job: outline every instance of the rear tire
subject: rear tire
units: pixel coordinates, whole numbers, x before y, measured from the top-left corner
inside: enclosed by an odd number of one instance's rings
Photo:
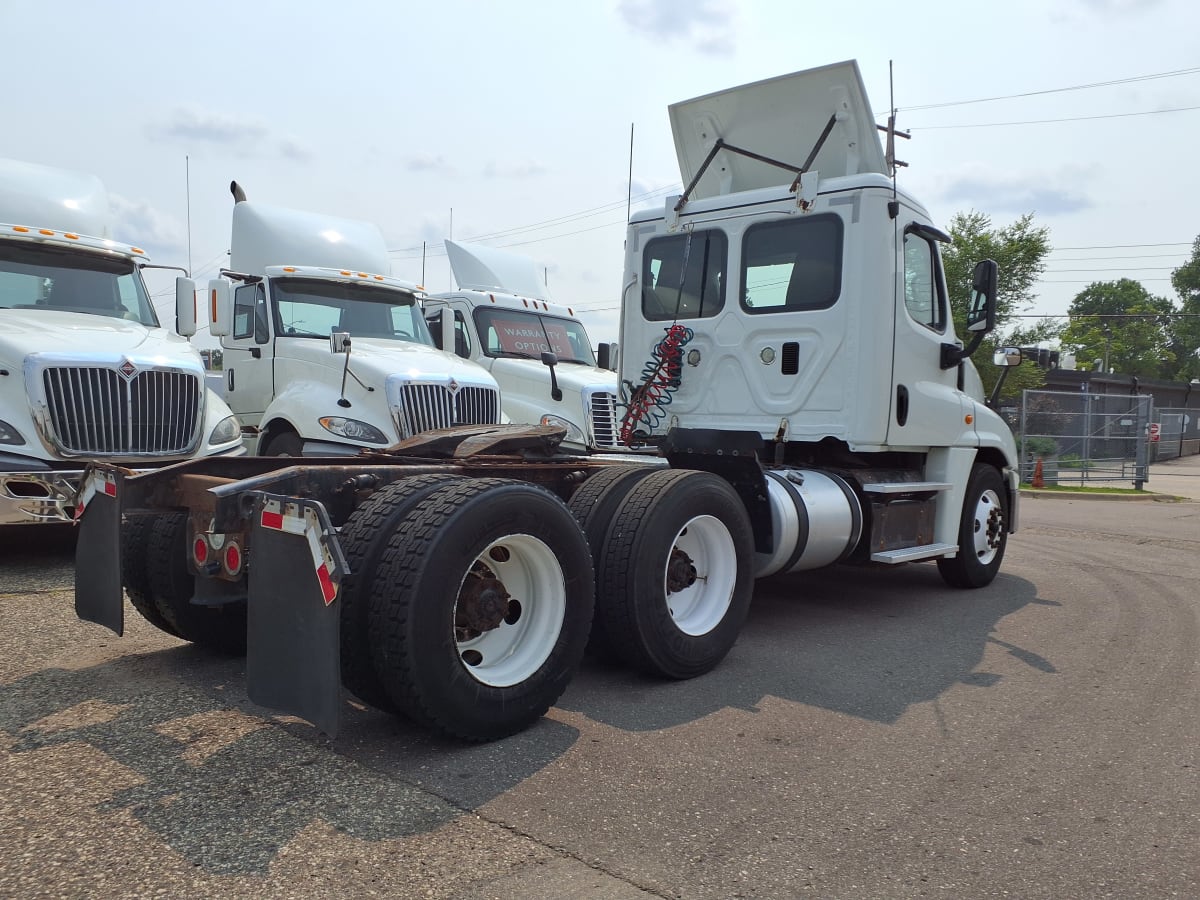
[[[540,486],[498,479],[472,479],[440,488],[416,507],[400,529],[391,534],[373,580],[369,618],[373,665],[390,698],[411,718],[444,735],[472,741],[494,740],[518,732],[543,716],[563,692],[582,660],[593,610],[591,558],[583,532],[561,500]]]
[[[122,581],[127,597],[136,611],[153,626],[177,638],[181,637],[168,620],[163,616],[154,600],[147,568],[150,535],[158,522],[158,517],[151,514],[134,514],[126,517],[122,525],[121,536],[121,559]]]
[[[615,514],[598,567],[598,609],[616,650],[629,664],[646,673],[676,679],[691,678],[711,670],[725,657],[737,638],[749,608],[753,586],[753,543],[751,522],[739,497],[726,481],[710,473],[687,470],[667,470],[650,473],[633,488]]]
[[[188,516],[180,511],[155,515],[147,547],[147,564],[148,582],[158,612],[178,637],[211,650],[231,655],[245,654],[246,649],[247,623],[246,600],[215,606],[203,606],[190,603],[195,591],[195,577],[187,566],[189,530]]]
[[[371,706],[389,712],[398,712],[397,707],[381,684],[372,663],[369,639],[368,609],[373,578],[389,538],[416,506],[438,489],[461,478],[451,475],[431,474],[404,478],[377,491],[353,512],[341,530],[339,537],[350,573],[342,582],[339,593],[341,674],[343,685],[352,693]]]
[[[998,572],[1006,549],[1008,517],[1007,493],[1000,472],[991,465],[981,463],[975,465],[969,478],[960,522],[958,555],[952,559],[942,558],[937,560],[939,572],[949,586],[961,588],[979,588],[991,583]]]
[[[655,469],[649,466],[622,466],[606,467],[588,478],[571,496],[567,506],[583,528],[594,560],[602,559],[606,536],[616,510],[635,486]],[[616,652],[608,635],[599,608],[604,599],[598,582],[599,570],[597,566],[596,608],[588,645],[589,651],[606,659],[616,658]]]

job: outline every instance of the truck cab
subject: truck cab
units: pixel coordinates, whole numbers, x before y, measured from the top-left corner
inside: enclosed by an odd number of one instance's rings
[[[498,249],[449,240],[445,243],[458,290],[430,294],[423,307],[436,345],[487,368],[500,386],[504,413],[511,422],[559,426],[566,429],[565,446],[594,453],[626,449],[619,443],[616,425],[616,372],[598,366],[589,335],[570,307],[554,303],[545,284],[538,279],[531,260]]]
[[[497,383],[483,368],[437,349],[420,307],[425,295],[417,286],[385,274],[389,264],[382,235],[373,224],[239,200],[234,206],[230,268],[210,284],[212,333],[221,338],[225,371],[225,396],[242,420],[249,450],[261,455],[320,456],[356,454],[363,447],[383,448],[425,431],[464,424],[494,424],[501,420]]]
[[[950,238],[936,227],[919,201],[896,185],[856,64],[847,61],[671,105],[670,117],[685,193],[632,217],[627,234],[621,332],[622,438],[675,447],[685,435],[692,452],[752,452],[783,481],[803,482],[812,493],[831,476],[826,505],[837,511],[827,525],[842,552],[810,555],[813,564],[851,557],[886,563],[938,558],[945,571],[961,567],[973,548],[961,540],[962,528],[978,524],[992,536],[977,553],[986,570],[970,569],[975,581],[991,580],[1002,552],[1001,530],[1015,530],[1018,480],[1015,443],[1003,421],[986,406],[968,356],[994,321],[995,263],[981,263],[967,349],[955,334],[938,246]],[[760,575],[806,565],[777,558],[778,534],[764,521],[759,533]],[[794,504],[773,502],[774,528],[818,526],[811,516],[778,512]],[[992,487],[981,494],[976,473]]]
[[[162,327],[141,274],[150,261],[143,249],[110,239],[108,198],[102,183],[94,176],[10,160],[0,160],[0,271],[0,524],[71,522],[72,501],[86,463],[99,459],[132,468],[146,468],[200,456],[242,453],[239,426],[228,406],[206,386],[200,356],[186,338],[194,302],[194,283],[184,277],[176,283],[183,336]]]

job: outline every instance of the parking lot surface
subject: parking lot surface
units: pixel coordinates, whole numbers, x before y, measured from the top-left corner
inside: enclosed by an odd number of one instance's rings
[[[214,657],[157,632],[129,611],[124,639],[73,618],[71,535],[30,528],[0,536],[0,896],[363,896],[487,898],[970,897],[1192,897],[1200,895],[1200,502],[1104,502],[1041,498],[1022,502],[1023,519],[999,579],[982,591],[949,590],[929,563],[892,569],[840,568],[759,583],[744,635],[718,670],[693,681],[663,684],[590,660],[550,715],[524,734],[482,747],[437,740],[409,724],[348,702],[342,736],[332,742],[304,723],[274,716],[245,699],[242,660]]]

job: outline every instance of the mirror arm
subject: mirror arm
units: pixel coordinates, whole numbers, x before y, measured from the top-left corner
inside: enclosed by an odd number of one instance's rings
[[[998,405],[1000,393],[1010,371],[1010,367],[1005,367],[1001,369],[1000,374],[986,402],[986,406],[994,411],[998,411]]]
[[[944,343],[940,345],[941,350],[940,367],[944,369],[952,368],[957,365],[963,360],[971,356],[978,348],[984,336],[984,332],[976,332],[968,345],[964,347],[950,343]]]

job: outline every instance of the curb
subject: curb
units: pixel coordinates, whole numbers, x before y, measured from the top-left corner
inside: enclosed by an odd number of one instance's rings
[[[1020,496],[1026,498],[1047,499],[1080,499],[1085,500],[1130,501],[1188,502],[1188,498],[1163,493],[1147,492],[1139,494],[1055,491],[1021,488],[1019,492]]]

